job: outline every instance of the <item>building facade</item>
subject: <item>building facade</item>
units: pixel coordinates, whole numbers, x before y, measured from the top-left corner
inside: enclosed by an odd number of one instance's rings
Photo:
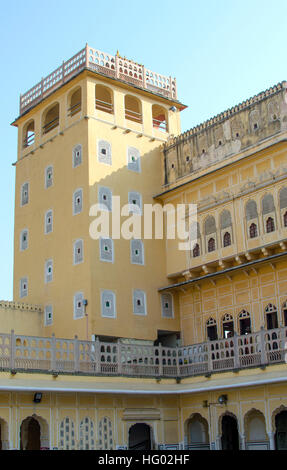
[[[12,124],[18,128],[18,157],[16,163],[14,254],[14,302],[2,302],[0,306],[1,330],[0,339],[1,363],[0,392],[2,448],[127,449],[287,449],[286,339],[287,333],[287,181],[286,139],[287,135],[287,83],[283,82],[184,133],[180,134],[180,112],[186,107],[177,98],[176,80],[153,72],[132,61],[96,50],[88,46],[20,97],[20,115]],[[190,223],[188,209],[185,216],[188,233],[188,249],[179,250],[180,239],[147,237],[142,228],[139,236],[134,236],[133,223],[144,220],[146,205],[160,208],[178,205],[197,205],[197,219]],[[99,223],[99,205],[103,224],[109,222],[110,231],[96,239]],[[121,211],[120,226],[132,234],[124,238],[114,220]],[[165,213],[164,235],[168,230],[168,217]]]

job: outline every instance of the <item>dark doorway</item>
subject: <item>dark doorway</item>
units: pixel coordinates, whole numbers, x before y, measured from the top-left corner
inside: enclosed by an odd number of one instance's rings
[[[21,425],[20,436],[20,450],[40,450],[41,445],[40,436],[41,434],[40,425],[37,420],[32,417],[29,417],[23,421]]]
[[[233,321],[229,321],[231,322],[224,322],[223,325],[223,337],[225,338],[229,338],[234,336],[234,325]]]
[[[275,310],[274,312],[266,314],[267,324],[267,330],[274,329],[278,328],[278,324],[277,313]]]
[[[275,442],[276,450],[287,450],[287,411],[282,411],[282,412],[277,415],[276,414],[275,421],[276,429],[275,438]]]
[[[213,341],[218,339],[217,330],[217,326],[215,325],[209,325],[211,326],[207,326],[207,336],[210,341]]]
[[[244,318],[240,319],[239,324],[240,322],[240,335],[243,335],[251,333],[251,323],[250,318],[246,317],[248,318]]]
[[[151,450],[151,433],[150,428],[151,427],[146,424],[142,423],[138,423],[134,425],[129,429],[129,449],[132,450]]]
[[[237,420],[233,417],[228,415],[224,415],[222,419],[222,436],[221,438],[222,450],[239,450],[239,438],[238,433]]]

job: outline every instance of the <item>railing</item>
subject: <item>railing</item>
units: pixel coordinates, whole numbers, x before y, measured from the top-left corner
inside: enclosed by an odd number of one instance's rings
[[[43,79],[20,97],[20,115],[38,103],[85,68],[113,78],[119,79],[137,86],[141,88],[146,89],[171,99],[177,99],[176,80],[171,77],[167,77],[148,70],[144,66],[123,58],[118,55],[113,56],[104,52],[92,48],[87,45],[84,48]]]
[[[71,117],[78,113],[81,109],[81,102],[82,101],[78,102],[71,106],[68,110],[68,116],[72,116]]]
[[[43,126],[43,134],[45,134],[49,132],[53,129],[59,125],[59,117],[58,117],[53,120],[47,123]]]
[[[142,114],[126,108],[125,111],[125,119],[127,119],[135,122],[142,123]]]
[[[153,127],[157,128],[158,129],[166,132],[167,130],[167,125],[166,121],[161,121],[153,118]]]
[[[33,144],[35,140],[35,134],[34,132],[29,134],[24,138],[23,143],[23,147],[25,148]]]
[[[11,334],[0,334],[0,369],[53,371],[60,373],[82,373],[90,375],[114,375],[179,378],[200,375],[205,375],[216,372],[241,369],[285,362],[287,358],[287,327],[270,330],[261,330],[255,333],[182,347],[174,348],[159,346],[124,344],[120,342],[110,343],[95,341],[87,341],[76,339],[63,339],[53,336],[49,338],[16,335],[12,330]]]
[[[96,99],[95,102],[95,108],[99,110],[103,111],[110,114],[113,114],[113,104],[110,102],[106,102],[99,99]]]

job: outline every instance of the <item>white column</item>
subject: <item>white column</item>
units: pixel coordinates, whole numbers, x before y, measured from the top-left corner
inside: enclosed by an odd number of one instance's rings
[[[216,442],[216,450],[221,450],[221,436],[217,435]]]
[[[246,448],[246,438],[245,434],[240,434],[240,450],[245,450]]]
[[[275,437],[273,432],[268,432],[268,434],[270,445],[270,450],[275,450],[275,440],[274,436]]]

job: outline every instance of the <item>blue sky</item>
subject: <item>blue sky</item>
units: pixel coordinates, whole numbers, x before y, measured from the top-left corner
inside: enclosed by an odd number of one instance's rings
[[[182,113],[182,127],[183,131],[273,85],[287,78],[286,36],[287,0],[278,0],[273,3],[266,0],[206,0],[202,2],[193,0],[161,1],[111,0],[104,2],[97,0],[51,0],[47,2],[15,0],[11,2],[2,2],[0,15],[1,23],[0,34],[2,71],[0,77],[2,94],[0,119],[1,141],[1,197],[2,203],[0,240],[2,250],[0,274],[0,299],[12,300],[14,191],[15,169],[12,164],[16,159],[17,130],[9,125],[18,116],[19,104],[19,94],[24,92],[83,47],[87,41],[90,46],[114,54],[118,49],[120,54],[134,60],[159,73],[176,76],[177,80],[179,99],[190,107]]]

